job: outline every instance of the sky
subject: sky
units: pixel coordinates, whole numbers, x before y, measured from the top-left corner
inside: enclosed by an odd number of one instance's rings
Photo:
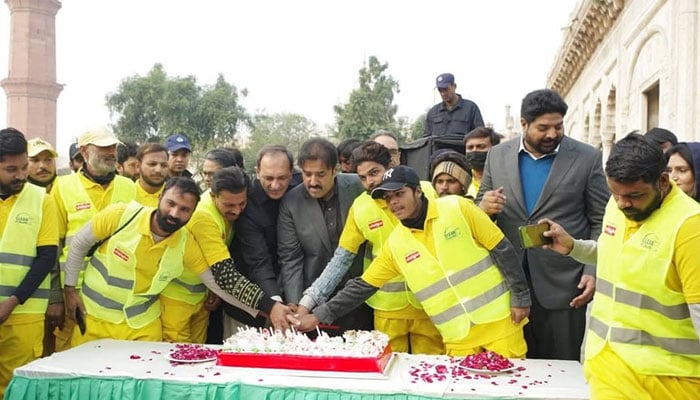
[[[400,92],[396,95],[397,115],[413,121],[440,100],[434,78],[445,71],[455,74],[458,94],[478,103],[485,121],[501,131],[505,126],[505,106],[509,104],[517,125],[521,99],[530,91],[543,88],[563,40],[563,33],[579,0],[295,0],[189,0],[64,0],[56,18],[57,82],[65,85],[58,99],[57,144],[59,154],[65,156],[70,142],[87,127],[117,122],[105,106],[105,96],[116,90],[123,79],[136,74],[144,76],[156,63],[161,63],[170,76],[195,76],[201,86],[213,84],[220,73],[239,89],[247,89],[249,93],[241,103],[250,112],[303,114],[323,127],[334,123],[333,105],[346,103],[350,93],[358,84],[358,71],[372,54],[389,65],[387,73],[399,82]],[[0,80],[8,76],[9,28],[10,13],[6,4],[0,4]],[[4,91],[0,91],[0,124],[6,125],[6,99]]]

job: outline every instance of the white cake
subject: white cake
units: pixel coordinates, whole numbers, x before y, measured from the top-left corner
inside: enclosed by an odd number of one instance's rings
[[[284,332],[250,328],[244,329],[239,328],[238,332],[224,341],[223,350],[219,353],[218,364],[223,365],[248,367],[340,371],[365,372],[382,372],[391,354],[388,336],[380,331],[346,331],[342,337],[330,337],[324,332],[320,332],[316,339],[312,340],[304,334],[289,330]]]

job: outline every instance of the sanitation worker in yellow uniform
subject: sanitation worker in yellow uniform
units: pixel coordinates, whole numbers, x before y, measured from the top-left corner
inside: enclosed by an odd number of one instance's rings
[[[215,172],[210,182],[210,191],[205,192],[187,226],[201,249],[208,266],[224,263],[235,269],[228,248],[234,232],[233,222],[239,217],[247,202],[248,176],[239,168],[234,166],[221,169]],[[163,332],[164,341],[181,342],[204,343],[209,319],[209,312],[204,308],[207,297],[206,288],[194,272],[185,270],[181,276],[171,282],[161,295]],[[278,321],[272,321],[276,325]]]
[[[147,143],[138,148],[136,157],[139,162],[139,177],[134,183],[136,194],[134,200],[143,205],[150,207],[157,207],[160,196],[165,182],[168,169],[168,152],[166,148],[160,144],[156,143]]]
[[[235,283],[230,293],[225,293],[218,287],[199,247],[187,229],[181,229],[189,220],[199,200],[199,188],[191,178],[175,177],[166,182],[158,209],[146,208],[136,202],[113,205],[102,211],[76,235],[66,263],[66,281],[64,292],[68,314],[74,316],[77,308],[84,317],[86,332],[74,331],[72,345],[103,338],[156,341],[162,340],[160,294],[170,281],[180,276],[185,269],[195,272],[208,288],[227,301],[244,308],[254,315],[252,308],[284,314],[289,313],[288,308],[267,298],[257,286],[233,271]],[[80,271],[84,265],[82,261],[93,244],[105,240],[90,259],[86,270],[81,293],[77,292],[75,286]],[[228,268],[218,264],[211,268]]]
[[[15,369],[42,356],[45,313],[48,305],[49,291],[49,273],[57,259],[58,232],[55,218],[56,208],[53,199],[46,194],[45,189],[26,182],[28,165],[27,142],[21,132],[12,128],[0,129],[0,399],[2,397]]]
[[[372,191],[372,197],[384,197],[391,211],[402,223],[394,228],[377,256],[363,275],[351,281],[332,299],[314,310],[314,314],[302,316],[297,326],[302,330],[312,329],[320,322],[328,323],[352,309],[374,293],[388,281],[400,275],[404,277],[409,288],[441,334],[447,354],[457,356],[476,353],[486,350],[496,351],[507,357],[523,357],[527,349],[523,336],[522,326],[526,323],[531,301],[524,274],[512,245],[486,215],[468,199],[455,195],[433,200],[427,199],[422,192],[416,172],[411,167],[397,166],[386,171],[381,185]]]
[[[346,222],[333,258],[328,263],[323,272],[305,292],[300,302],[299,313],[304,315],[317,304],[325,302],[350,268],[363,243],[367,243],[364,253],[364,264],[365,270],[378,254],[382,246],[395,226],[400,222],[390,211],[384,199],[372,199],[370,192],[381,183],[382,177],[392,162],[392,156],[388,149],[381,144],[373,141],[363,143],[351,153],[351,161],[366,191],[357,197],[350,208]],[[445,352],[440,334],[423,310],[421,305],[406,286],[404,277],[396,277],[382,287],[366,301],[374,310],[374,328],[388,334],[393,351],[420,354],[441,354]],[[421,186],[429,198],[437,197],[429,182],[421,182]]]
[[[605,170],[612,197],[607,206],[603,220],[603,230],[597,242],[589,240],[573,240],[561,226],[549,220],[551,230],[545,234],[555,239],[550,249],[585,262],[597,262],[597,282],[585,348],[584,372],[591,388],[591,399],[700,399],[700,269],[698,265],[698,250],[700,246],[700,205],[671,182],[666,171],[666,161],[658,145],[634,133],[617,142],[611,151]]]
[[[108,127],[96,127],[87,130],[78,137],[78,144],[80,153],[85,161],[80,169],[76,173],[59,177],[55,182],[51,194],[55,201],[58,209],[58,220],[59,238],[63,240],[61,253],[59,259],[62,275],[64,274],[65,262],[75,234],[101,210],[114,203],[127,203],[134,199],[136,191],[133,182],[129,179],[116,174],[117,152],[117,145],[121,143]],[[72,319],[66,316],[63,327],[53,331],[56,338],[56,351],[61,351],[69,348],[73,330]]]

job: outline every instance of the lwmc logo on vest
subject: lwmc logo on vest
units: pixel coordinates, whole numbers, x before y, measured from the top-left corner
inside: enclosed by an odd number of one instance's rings
[[[18,214],[17,214],[14,222],[17,224],[30,225],[32,225],[32,217],[28,214],[24,213],[20,213]]]
[[[640,243],[641,247],[646,248],[644,249],[652,250],[654,251],[658,249],[660,241],[658,236],[654,233],[649,233],[643,237]]]
[[[443,232],[444,238],[445,240],[449,240],[454,239],[460,236],[460,229],[457,227],[447,227]]]

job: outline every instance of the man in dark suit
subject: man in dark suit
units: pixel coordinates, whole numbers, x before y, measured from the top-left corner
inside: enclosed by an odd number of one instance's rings
[[[292,152],[282,145],[266,145],[258,152],[255,170],[256,177],[248,194],[248,204],[235,224],[235,235],[229,248],[240,272],[262,288],[270,296],[282,302],[282,288],[280,282],[280,270],[277,253],[277,223],[279,207],[282,197],[301,181],[300,173],[294,171]],[[226,304],[224,308],[228,315],[245,324],[255,326],[264,326],[265,320],[260,317],[254,319],[246,312]]]
[[[303,290],[312,284],[332,257],[338,243],[350,206],[363,189],[358,177],[354,174],[338,174],[338,158],[335,146],[324,138],[312,138],[303,144],[300,149],[297,162],[302,171],[303,184],[289,191],[283,198],[279,208],[277,246],[285,302],[297,304],[301,298]],[[337,321],[341,329],[372,329],[372,312],[368,306],[364,305]],[[362,273],[362,260],[358,257],[346,278],[358,276]]]
[[[483,210],[494,217],[498,225],[513,243],[520,243],[518,227],[534,223],[544,217],[557,221],[576,238],[595,239],[600,235],[602,219],[609,194],[602,168],[601,153],[589,145],[564,136],[563,118],[568,106],[555,91],[544,89],[529,93],[523,100],[521,110],[522,137],[492,147],[488,154],[477,202]],[[529,324],[525,328],[525,335],[528,345],[528,357],[578,360],[585,327],[586,304],[591,300],[595,289],[595,266],[582,264],[564,256],[539,248],[519,250],[525,272],[534,295]]]

